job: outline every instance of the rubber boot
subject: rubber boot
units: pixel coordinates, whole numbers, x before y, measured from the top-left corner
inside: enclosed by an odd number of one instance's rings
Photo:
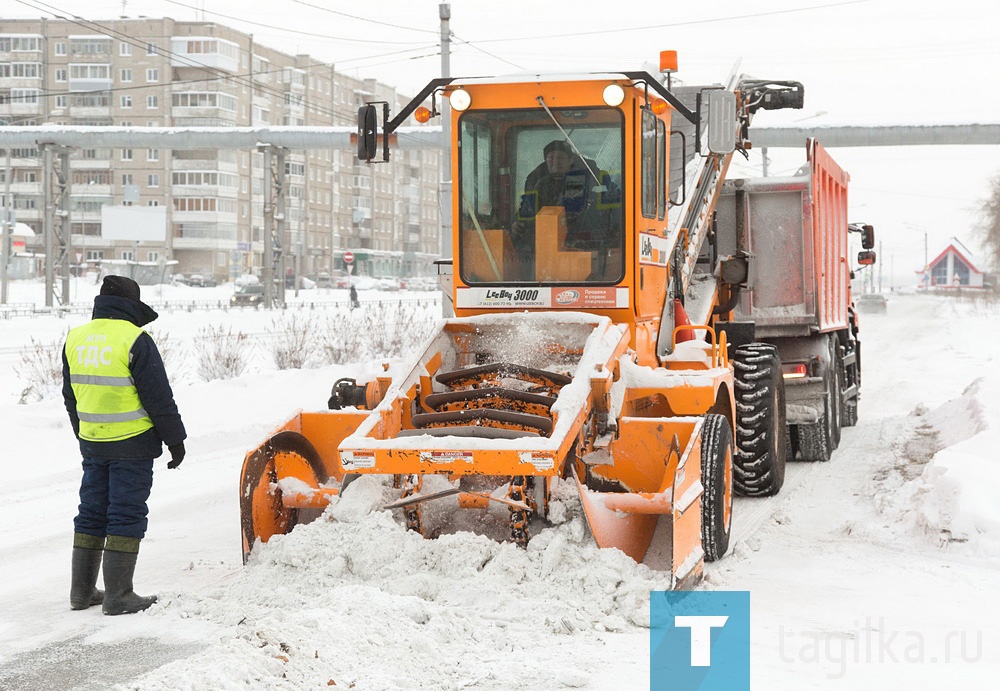
[[[103,614],[108,615],[116,615],[133,613],[148,609],[156,600],[155,596],[142,597],[133,592],[133,577],[138,554],[139,540],[135,538],[124,538],[110,535],[104,552],[103,565],[104,582],[106,591],[103,603]]]
[[[72,610],[82,610],[101,603],[104,599],[104,592],[96,588],[97,581],[102,560],[104,542],[104,538],[80,533],[75,533],[74,538],[74,544],[72,560],[72,568],[70,602]]]

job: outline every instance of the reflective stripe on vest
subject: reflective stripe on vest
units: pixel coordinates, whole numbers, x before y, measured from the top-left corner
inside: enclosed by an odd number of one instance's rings
[[[75,395],[80,426],[79,437],[88,441],[116,441],[133,437],[151,428],[153,423],[142,406],[129,369],[130,351],[135,341],[144,331],[126,320],[96,319],[84,325],[71,330],[67,338],[65,351],[70,373],[70,384]]]

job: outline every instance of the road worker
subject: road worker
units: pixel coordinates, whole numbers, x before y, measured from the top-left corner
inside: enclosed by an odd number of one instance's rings
[[[140,544],[147,530],[147,501],[152,487],[154,459],[160,456],[165,443],[171,458],[166,467],[177,468],[184,458],[186,432],[174,399],[161,356],[151,337],[141,327],[157,319],[157,312],[140,300],[140,287],[133,279],[108,274],[95,300],[92,321],[69,331],[63,354],[63,398],[81,449],[83,475],[80,490],[79,511],[75,519],[70,608],[79,610],[102,603],[104,614],[114,615],[138,612],[151,606],[157,598],[138,596],[133,589],[133,576]],[[102,562],[105,592],[95,587]]]

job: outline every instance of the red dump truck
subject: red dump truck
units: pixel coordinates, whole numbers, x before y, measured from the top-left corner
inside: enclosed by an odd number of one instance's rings
[[[873,226],[847,222],[849,176],[817,141],[810,138],[806,144],[808,162],[793,176],[726,180],[717,214],[720,253],[746,257],[748,272],[735,309],[737,319],[753,323],[755,340],[773,344],[778,350],[784,376],[788,433],[788,458],[825,461],[839,444],[841,427],[856,425],[861,375],[859,330],[850,290],[852,271],[848,247],[849,233],[860,233],[863,250],[857,257],[858,265],[875,263]]]

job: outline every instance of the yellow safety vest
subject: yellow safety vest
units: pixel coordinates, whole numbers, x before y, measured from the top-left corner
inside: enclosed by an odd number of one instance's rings
[[[111,319],[95,319],[84,325],[73,329],[68,334],[65,351],[70,373],[70,383],[76,399],[79,422],[79,437],[84,440],[98,442],[118,441],[136,436],[153,427],[153,423],[142,406],[129,369],[129,355],[132,345],[144,331],[127,320]]]

